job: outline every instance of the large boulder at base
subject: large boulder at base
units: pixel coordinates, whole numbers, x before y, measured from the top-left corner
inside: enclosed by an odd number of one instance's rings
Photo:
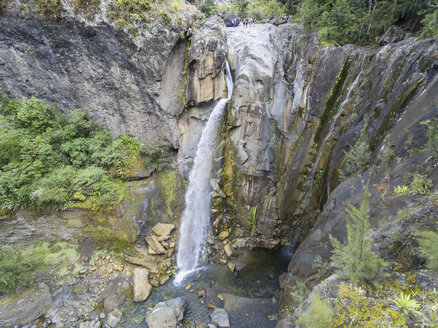
[[[220,327],[230,327],[229,316],[228,312],[225,309],[221,308],[217,308],[215,309],[214,309],[210,316],[213,323],[215,323]]]
[[[231,14],[226,14],[228,15],[224,15],[223,18],[224,23],[227,27],[231,27],[232,26],[232,22],[233,20],[239,18],[235,15]]]
[[[134,270],[133,281],[133,295],[134,293],[133,300],[136,302],[142,302],[146,300],[150,294],[152,290],[152,285],[149,283],[148,278],[149,272],[144,268],[135,268]]]
[[[36,288],[25,292],[16,296],[13,296],[10,300],[6,299],[4,300],[0,299],[0,327],[22,326],[42,316],[51,306],[53,301],[49,288],[46,284],[42,283]]]
[[[117,327],[118,323],[122,320],[122,316],[123,314],[120,310],[116,309],[114,310],[108,314],[108,316],[107,325],[111,327]]]
[[[146,316],[146,321],[149,327],[150,328],[176,328],[179,322],[183,320],[185,308],[186,308],[186,301],[183,297],[179,297],[167,301],[158,303],[155,307],[147,309]]]
[[[79,328],[100,328],[102,324],[101,323],[98,318],[94,318],[96,319],[89,321],[85,321],[81,323],[80,322]]]
[[[157,235],[161,237],[170,235],[171,232],[175,229],[175,225],[174,224],[158,223],[152,228],[152,231],[156,233]]]

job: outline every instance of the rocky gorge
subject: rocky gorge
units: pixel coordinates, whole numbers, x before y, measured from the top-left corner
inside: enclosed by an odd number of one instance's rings
[[[107,13],[109,1],[101,1],[92,18],[69,1],[63,0],[57,17],[42,17],[36,9],[19,1],[6,2],[1,9],[0,32],[0,90],[12,98],[36,96],[57,103],[63,113],[79,107],[115,135],[130,133],[147,148],[165,141],[174,160],[166,169],[154,171],[140,165],[125,183],[127,191],[117,207],[103,213],[74,208],[59,212],[47,209],[14,211],[0,219],[0,244],[29,248],[36,255],[40,250],[56,256],[45,271],[36,275],[37,285],[1,296],[0,305],[0,326],[51,327],[141,327],[175,327],[181,324],[186,327],[296,327],[299,317],[309,306],[312,294],[306,294],[297,302],[296,291],[301,284],[331,300],[342,298],[342,280],[335,276],[330,261],[332,246],[329,235],[346,242],[345,208],[349,204],[360,205],[367,185],[371,194],[372,249],[388,262],[391,279],[403,286],[411,275],[417,276],[416,289],[431,290],[438,285],[438,275],[425,267],[425,261],[415,237],[417,230],[437,230],[438,151],[427,146],[432,132],[421,122],[438,120],[438,41],[434,39],[419,40],[405,35],[387,35],[382,46],[325,46],[299,24],[273,24],[269,21],[248,27],[227,28],[219,16],[200,22],[195,7],[180,1],[177,9],[165,1],[153,5],[146,25],[120,26]],[[225,60],[229,62],[234,84],[234,92],[226,108],[215,151],[214,175],[210,181],[212,189],[211,230],[205,245],[208,260],[237,275],[246,267],[245,259],[253,249],[286,249],[293,254],[287,269],[279,278],[280,289],[270,296],[247,297],[222,292],[213,285],[220,279],[203,274],[178,289],[170,282],[176,270],[175,255],[187,181],[202,131],[216,102],[226,97]],[[429,186],[427,192],[395,193],[395,187],[411,184],[420,177]],[[364,144],[367,154],[365,162],[353,156]],[[256,324],[249,318],[257,313],[262,317]],[[123,241],[123,247],[114,250],[115,241]],[[135,306],[147,303],[147,309]]]

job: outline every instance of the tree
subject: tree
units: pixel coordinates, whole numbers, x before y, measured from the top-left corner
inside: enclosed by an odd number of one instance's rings
[[[424,231],[419,234],[420,238],[421,237],[418,241],[421,247],[423,252],[428,260],[427,267],[434,271],[438,272],[438,233],[431,231]]]
[[[347,244],[343,244],[338,240],[330,235],[330,240],[334,248],[332,258],[333,264],[336,269],[335,271],[341,278],[345,278],[357,283],[378,283],[384,276],[384,269],[387,265],[385,261],[377,256],[371,249],[371,241],[369,237],[372,231],[369,222],[369,202],[370,194],[367,186],[364,194],[364,198],[359,209],[351,205],[346,211],[347,229]]]

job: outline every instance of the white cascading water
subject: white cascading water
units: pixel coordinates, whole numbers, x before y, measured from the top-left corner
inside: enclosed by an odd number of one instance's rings
[[[199,265],[210,224],[211,196],[212,188],[210,181],[212,175],[218,125],[222,121],[226,104],[232,96],[233,88],[233,82],[227,61],[225,73],[227,86],[227,98],[219,101],[214,108],[204,128],[198,145],[194,162],[189,178],[189,182],[185,197],[186,206],[184,210],[181,222],[177,259],[178,272],[174,280],[174,285],[180,285],[186,276],[196,271]]]

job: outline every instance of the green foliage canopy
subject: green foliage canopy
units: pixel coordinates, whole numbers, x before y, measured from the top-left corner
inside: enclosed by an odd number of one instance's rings
[[[73,201],[84,200],[90,197],[108,202],[116,199],[120,183],[116,178],[124,178],[131,168],[140,151],[140,144],[127,135],[113,139],[110,133],[88,118],[83,110],[77,109],[66,115],[62,114],[57,107],[35,98],[14,100],[0,94],[0,207],[10,210],[29,207],[46,206],[61,209],[68,207]]]

